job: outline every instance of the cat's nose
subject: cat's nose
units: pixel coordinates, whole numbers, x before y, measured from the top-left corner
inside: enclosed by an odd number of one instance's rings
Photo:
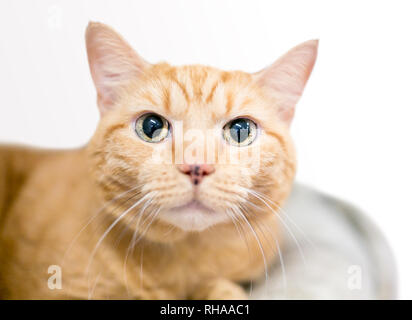
[[[215,170],[214,166],[209,164],[197,164],[193,165],[185,164],[181,164],[183,165],[178,165],[178,167],[179,171],[185,174],[190,176],[191,180],[194,185],[198,185],[203,179],[206,176],[212,174]]]

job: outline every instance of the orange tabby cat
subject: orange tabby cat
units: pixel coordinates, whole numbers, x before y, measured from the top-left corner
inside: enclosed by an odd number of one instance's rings
[[[253,75],[239,71],[227,72],[204,66],[188,66],[174,67],[164,63],[150,64],[137,55],[129,45],[109,27],[99,23],[90,23],[86,33],[87,50],[92,77],[97,89],[101,119],[95,134],[87,146],[76,150],[58,151],[43,151],[10,146],[0,147],[0,297],[7,299],[123,298],[142,299],[239,299],[247,297],[240,284],[262,276],[268,265],[275,260],[280,242],[277,211],[289,194],[295,171],[295,157],[288,127],[294,113],[294,107],[302,93],[316,59],[317,41],[308,41],[294,48],[268,68]],[[235,158],[217,156],[229,151],[235,154]]]

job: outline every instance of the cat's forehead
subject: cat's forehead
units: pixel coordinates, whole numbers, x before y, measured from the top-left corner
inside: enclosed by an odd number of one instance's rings
[[[223,71],[215,68],[195,65],[174,67],[164,64],[160,64],[154,66],[145,80],[140,84],[137,97],[142,103],[154,106],[163,113],[178,120],[183,120],[189,118],[198,118],[204,121],[208,119],[215,121],[225,117],[229,117],[249,112],[253,105],[256,105],[258,97],[255,91],[255,85],[250,74],[238,71]]]

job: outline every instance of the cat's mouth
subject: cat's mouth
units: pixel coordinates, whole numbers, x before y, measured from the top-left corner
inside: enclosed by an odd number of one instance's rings
[[[214,213],[215,211],[207,206],[203,204],[203,203],[196,199],[194,199],[192,200],[186,204],[176,207],[171,209],[171,211],[177,212],[188,211],[194,211],[192,212],[201,211],[207,213],[207,212]]]
[[[199,200],[195,198],[191,200],[185,204],[172,208],[160,215],[162,220],[180,228],[186,231],[201,231],[216,224],[223,222],[227,220],[227,215],[213,209],[203,203]]]

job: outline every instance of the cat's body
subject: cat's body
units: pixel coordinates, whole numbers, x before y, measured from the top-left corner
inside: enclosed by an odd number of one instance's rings
[[[84,149],[56,152],[39,151],[31,149],[10,147],[1,149],[1,173],[8,172],[9,181],[4,181],[1,189],[2,203],[1,229],[2,233],[0,274],[1,297],[9,299],[80,298],[168,299],[207,298],[209,293],[201,297],[202,280],[207,279],[212,283],[217,274],[220,280],[246,281],[261,275],[264,267],[259,249],[250,241],[251,251],[245,246],[236,229],[224,225],[215,227],[205,232],[186,235],[174,241],[171,233],[166,244],[143,240],[133,254],[129,255],[125,275],[124,262],[131,235],[124,234],[117,247],[112,245],[118,241],[119,233],[113,232],[112,237],[97,252],[90,270],[88,266],[93,249],[101,234],[94,231],[95,227],[92,222],[82,230],[92,217],[105,204],[90,191],[95,188],[88,178],[89,170]],[[62,266],[63,289],[50,290],[48,286],[48,268],[52,265]],[[231,291],[225,292],[226,286],[233,289],[226,281],[222,281],[221,291],[211,298],[233,297]],[[268,263],[274,257],[270,249],[266,247]],[[275,218],[265,224],[274,228]],[[101,228],[102,220],[97,218],[97,222]]]
[[[246,282],[262,275],[269,264],[275,260],[280,243],[276,211],[283,203],[290,191],[295,171],[295,156],[288,130],[294,107],[301,93],[315,61],[317,42],[309,42],[294,49],[268,70],[255,75],[239,72],[226,72],[208,67],[196,66],[172,67],[166,64],[150,65],[135,54],[125,42],[109,28],[100,24],[92,24],[88,29],[87,42],[91,71],[98,93],[98,102],[102,118],[95,134],[88,145],[81,149],[64,151],[46,151],[2,146],[0,153],[0,298],[80,298],[182,299],[191,298],[227,299],[245,298],[246,294],[237,283]],[[250,144],[241,146],[239,133],[236,149],[243,156],[259,138],[259,166],[244,159],[236,163],[225,163],[216,157],[211,164],[194,162],[171,163],[166,160],[176,158],[177,148],[188,149],[186,139],[181,146],[176,144],[179,123],[183,123],[185,135],[191,128],[203,133],[215,130],[221,140],[220,130],[237,119],[237,126],[249,125]],[[161,141],[151,141],[144,135],[148,130],[148,121],[138,128],[141,117],[156,125],[168,124]],[[53,266],[61,267],[62,289],[49,286]],[[217,140],[218,152],[229,147],[223,141]],[[161,156],[161,163],[155,162],[154,153]],[[231,140],[232,131],[224,138]]]

